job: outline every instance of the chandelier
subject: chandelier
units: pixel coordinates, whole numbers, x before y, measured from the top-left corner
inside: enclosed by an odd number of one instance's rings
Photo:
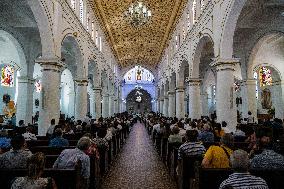
[[[124,14],[125,18],[132,26],[137,27],[141,26],[148,22],[150,19],[152,15],[151,11],[149,10],[143,2],[135,1],[137,2],[132,3],[128,9]]]

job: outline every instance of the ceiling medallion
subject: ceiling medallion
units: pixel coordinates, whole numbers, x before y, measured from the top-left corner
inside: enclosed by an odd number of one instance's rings
[[[124,12],[124,16],[125,18],[132,26],[137,27],[141,26],[147,23],[150,19],[152,15],[151,10],[148,9],[146,5],[142,2],[137,1],[133,3],[132,3],[128,9],[128,10]]]

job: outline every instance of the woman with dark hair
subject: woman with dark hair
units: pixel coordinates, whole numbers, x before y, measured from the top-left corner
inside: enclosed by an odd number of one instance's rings
[[[50,188],[55,189],[57,188],[55,183],[53,179],[51,178],[44,178],[40,177],[42,176],[45,164],[45,156],[43,153],[39,152],[33,155],[28,159],[27,163],[28,175],[25,177],[18,177],[13,183],[11,187],[11,189],[19,189],[17,188],[26,189],[46,189]]]

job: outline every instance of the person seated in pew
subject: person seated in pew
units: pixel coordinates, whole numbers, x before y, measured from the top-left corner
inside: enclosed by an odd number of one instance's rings
[[[106,139],[107,131],[105,128],[100,128],[97,133],[97,137],[93,139],[93,141],[99,149],[100,148],[108,150],[109,146],[108,144],[108,140]]]
[[[214,133],[217,138],[221,138],[225,133],[223,129],[222,128],[220,123],[216,123],[214,127]]]
[[[62,135],[63,137],[63,132],[61,128],[56,128],[58,129],[55,129],[54,133],[55,139],[54,137],[51,141],[50,139],[49,146],[52,147],[65,147],[69,146],[69,144],[68,140],[63,138]]]
[[[7,137],[8,135],[7,131],[5,130],[0,130],[0,155],[10,150],[11,146],[11,139]]]
[[[86,137],[82,137],[78,142],[76,148],[74,149],[67,149],[63,150],[55,162],[53,166],[53,168],[58,169],[74,169],[79,161],[81,162],[82,166],[82,170],[81,175],[83,179],[83,186],[86,186],[81,189],[83,189],[88,188],[88,184],[90,175],[90,160],[89,156],[85,153],[89,148],[91,144],[91,142],[90,138]]]
[[[236,130],[233,134],[235,138],[236,137],[245,137],[246,136],[245,132],[244,132],[241,130],[239,125],[237,125]]]
[[[205,143],[213,143],[214,141],[214,134],[210,131],[210,127],[207,123],[203,125],[203,128],[201,132],[198,137],[199,140]]]
[[[20,177],[16,178],[12,184],[11,189],[20,189],[18,188],[25,189],[57,189],[55,182],[52,178],[42,178],[43,171],[45,166],[45,156],[43,153],[39,152],[33,155],[28,159],[27,164],[28,173],[26,177]]]
[[[264,169],[284,169],[284,156],[275,152],[272,148],[271,141],[270,137],[266,136],[265,137],[265,132],[264,135],[260,138],[259,145],[261,153],[257,155],[254,156],[251,160],[251,168],[254,168],[259,169],[257,168]]]
[[[233,152],[232,148],[233,148],[234,141],[234,137],[231,134],[227,133],[222,137],[221,136],[220,145],[220,146],[213,145],[209,147],[209,148],[206,152],[204,158],[202,162],[202,166],[205,168],[230,168],[230,164],[229,160],[230,156]]]
[[[182,143],[182,138],[179,134],[179,129],[176,125],[174,128],[173,126],[172,133],[174,133],[170,135],[168,139],[168,142],[171,143]]]
[[[178,160],[181,160],[183,156],[191,157],[194,156],[203,156],[206,150],[202,143],[200,142],[198,142],[198,132],[195,130],[187,130],[186,133],[186,142],[179,147],[178,152]]]
[[[235,150],[230,157],[230,162],[234,172],[233,174],[229,175],[229,178],[223,181],[220,185],[219,189],[233,188],[234,189],[268,189],[268,185],[267,185],[266,181],[259,177],[256,177],[252,175],[248,172],[249,164],[249,158],[247,153],[243,150]]]
[[[90,147],[84,152],[88,155],[95,155],[98,160],[99,158],[99,153],[97,145],[93,142],[95,141],[92,141],[93,138],[91,133],[87,133],[83,135],[83,137],[87,137],[91,140],[91,144]]]
[[[0,168],[15,169],[27,168],[26,167],[28,158],[32,156],[32,154],[30,150],[26,149],[26,143],[24,137],[21,135],[17,135],[11,139],[11,143],[12,149],[9,151],[1,155],[0,156]]]
[[[49,127],[47,131],[47,135],[50,136],[52,136],[54,132],[54,129],[56,125],[55,124],[55,119],[52,119],[51,121],[51,125]]]
[[[26,128],[26,132],[23,134],[22,134],[24,137],[26,141],[34,140],[38,140],[37,139],[36,135],[31,132],[33,132],[33,128],[29,126],[29,127]]]

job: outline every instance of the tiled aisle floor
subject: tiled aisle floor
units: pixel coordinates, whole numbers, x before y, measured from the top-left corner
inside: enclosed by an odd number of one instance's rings
[[[128,139],[122,150],[118,156],[116,161],[112,167],[111,167],[110,171],[104,180],[102,184],[102,189],[177,189],[176,185],[171,179],[165,166],[159,157],[155,150],[148,134],[143,124],[138,123],[133,126],[132,130]]]

